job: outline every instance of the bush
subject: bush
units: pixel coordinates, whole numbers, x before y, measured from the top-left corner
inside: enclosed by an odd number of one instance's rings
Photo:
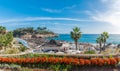
[[[19,50],[16,48],[6,48],[6,50],[2,53],[9,54],[14,54],[19,53]]]
[[[28,48],[24,46],[22,44],[18,49],[19,49],[19,51],[23,52]]]
[[[22,71],[34,71],[31,69],[26,67],[22,67],[21,70]]]
[[[85,54],[95,54],[95,51],[91,50],[92,51],[86,51]]]

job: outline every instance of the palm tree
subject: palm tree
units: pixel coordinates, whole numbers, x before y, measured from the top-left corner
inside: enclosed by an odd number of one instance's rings
[[[77,51],[77,46],[78,40],[81,36],[80,28],[76,27],[72,29],[74,30],[72,31],[71,32],[71,38],[75,41],[76,49]]]
[[[110,37],[109,36],[108,32],[104,32],[100,35],[103,37],[103,41],[104,45],[103,47],[105,47],[106,40]]]
[[[102,49],[103,37],[101,36],[97,38],[96,41],[100,46],[100,54],[102,50]]]

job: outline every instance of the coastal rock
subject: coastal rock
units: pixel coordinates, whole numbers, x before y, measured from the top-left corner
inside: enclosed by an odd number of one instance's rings
[[[58,47],[62,46],[62,43],[53,39],[51,39],[51,40],[47,42],[44,46],[48,46],[47,47],[49,46],[54,47]]]
[[[53,39],[52,39],[47,43],[56,45],[58,43]]]
[[[120,48],[120,44],[118,44],[117,47]]]
[[[48,41],[43,38],[25,38],[24,41],[25,39],[28,43],[30,47],[35,48],[37,46],[42,45],[47,43]]]

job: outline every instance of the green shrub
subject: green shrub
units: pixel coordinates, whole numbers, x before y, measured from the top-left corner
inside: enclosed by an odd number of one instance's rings
[[[23,52],[28,48],[24,46],[22,44],[18,49],[19,49],[19,51]]]
[[[91,50],[92,51],[86,51],[85,54],[95,54],[95,51]]]
[[[19,50],[16,48],[6,48],[6,50],[2,53],[9,54],[14,54],[19,53]]]
[[[22,71],[34,71],[31,69],[26,67],[22,67],[21,70]]]

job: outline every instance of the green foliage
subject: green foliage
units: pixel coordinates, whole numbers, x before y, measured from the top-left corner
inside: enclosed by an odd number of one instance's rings
[[[55,65],[50,65],[49,68],[55,71],[67,71],[72,68],[72,65],[68,65],[60,64],[53,64]]]
[[[19,28],[13,31],[13,35],[16,37],[17,35],[19,37],[28,33],[30,33],[30,34],[34,32],[34,31],[33,27],[29,27],[27,28]]]
[[[34,71],[31,69],[26,67],[22,67],[21,70],[22,71]]]
[[[95,54],[95,51],[91,50],[92,51],[86,51],[85,54]]]
[[[106,41],[109,37],[109,36],[108,32],[104,32],[100,35],[103,37],[104,48],[105,46]]]
[[[59,71],[60,69],[60,64],[56,64],[58,65],[50,65],[50,68],[54,70],[55,71]]]
[[[5,48],[7,49],[3,52],[6,54],[15,54],[19,53],[19,50],[16,48]]]
[[[108,57],[113,58],[113,56],[111,55]]]
[[[16,37],[20,37],[27,34],[55,34],[53,32],[49,30],[45,27],[36,27],[38,28],[34,30],[34,28],[33,27],[30,27],[26,28],[19,28],[13,31],[13,35]]]
[[[0,34],[0,46],[6,46],[12,42],[13,40],[13,33],[12,32],[8,32],[5,34]]]
[[[26,48],[28,47],[23,46],[25,45],[20,45],[19,49],[18,47],[19,51],[23,52],[28,49]]]
[[[72,31],[71,32],[71,38],[75,41],[76,47],[76,51],[77,49],[77,44],[78,40],[81,36],[81,33],[80,28],[76,27],[72,29],[74,30]]]
[[[12,42],[14,37],[13,38],[13,33],[12,32],[8,32],[7,34],[6,32],[6,45]]]
[[[0,26],[0,34],[5,34],[6,32],[6,28],[2,26]]]
[[[14,71],[19,71],[20,68],[21,70],[21,66],[20,65],[12,64],[0,64],[0,68],[4,68],[2,69],[6,68],[11,69]]]
[[[100,54],[102,49],[102,44],[104,43],[104,46],[103,47],[105,47],[106,40],[110,37],[109,36],[108,32],[103,32],[96,40],[97,44],[98,42],[100,46]]]

